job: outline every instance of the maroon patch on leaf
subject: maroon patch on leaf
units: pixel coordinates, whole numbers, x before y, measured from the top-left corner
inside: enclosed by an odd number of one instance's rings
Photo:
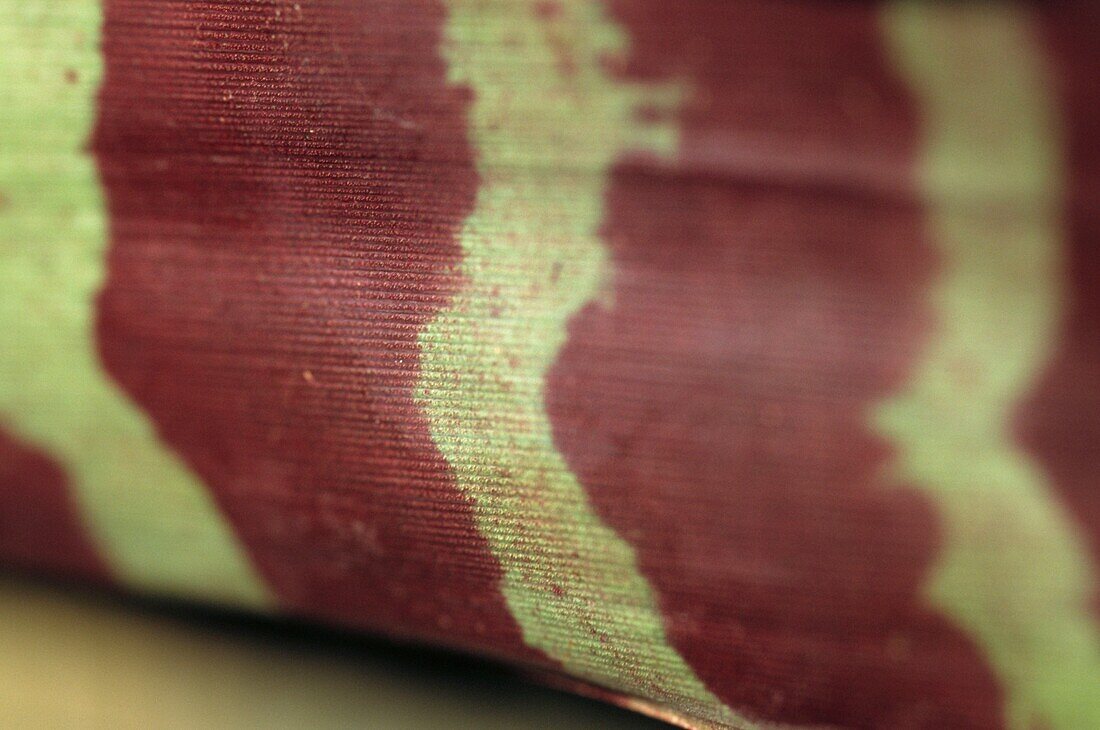
[[[1058,349],[1034,391],[1017,414],[1018,433],[1025,446],[1037,458],[1079,526],[1087,533],[1095,570],[1100,570],[1100,144],[1100,45],[1100,6],[1087,2],[1066,2],[1045,7],[1039,19],[1052,57],[1052,68],[1061,84],[1055,90],[1061,103],[1067,147],[1064,153],[1069,172],[1065,215],[1068,240],[1066,313],[1060,330]],[[1096,613],[1100,618],[1100,594],[1096,599]]]
[[[70,495],[65,474],[52,460],[0,430],[0,561],[20,569],[63,574],[96,581],[107,581],[109,572],[86,532]]]
[[[207,482],[281,603],[294,612],[351,625],[530,660],[539,657],[525,646],[497,588],[501,570],[473,524],[470,502],[459,493],[412,396],[419,374],[418,333],[456,290],[457,229],[473,204],[477,181],[466,136],[468,93],[446,83],[446,67],[438,55],[444,12],[434,1],[184,2],[177,0],[110,0],[106,5],[106,77],[94,146],[107,188],[111,217],[109,280],[100,301],[99,337],[108,369],[153,418],[163,436]]]
[[[655,586],[671,640],[711,690],[732,706],[766,719],[863,727],[996,727],[1002,720],[1001,692],[974,645],[927,605],[921,593],[940,542],[936,514],[924,498],[885,477],[890,447],[870,430],[873,408],[902,386],[927,337],[926,295],[937,265],[912,187],[917,140],[913,102],[888,68],[873,7],[864,4],[619,0],[611,5],[632,34],[633,56],[626,73],[635,80],[685,79],[693,93],[683,112],[681,153],[674,164],[627,157],[615,170],[604,234],[615,261],[613,305],[592,305],[573,321],[569,342],[552,374],[548,398],[557,440],[605,520],[636,547],[643,572]]]

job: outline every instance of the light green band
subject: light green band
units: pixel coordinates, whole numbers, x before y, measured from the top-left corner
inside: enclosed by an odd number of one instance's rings
[[[502,592],[528,643],[561,662],[568,672],[631,695],[652,698],[705,719],[743,726],[747,724],[711,694],[667,641],[655,597],[637,567],[632,548],[597,518],[584,490],[555,447],[545,405],[545,378],[565,341],[570,318],[610,289],[608,254],[599,236],[611,165],[629,149],[670,155],[678,143],[674,127],[637,122],[642,104],[673,106],[683,93],[678,89],[649,87],[612,81],[601,67],[602,54],[624,54],[626,39],[594,0],[560,1],[556,14],[539,16],[539,2],[451,0],[446,48],[454,82],[474,89],[471,128],[481,182],[476,207],[461,230],[463,288],[421,336],[423,376],[416,395],[430,418],[432,435],[453,469],[459,488],[473,499],[478,526],[504,569]]]
[[[1064,229],[1062,218],[1064,167],[1056,105],[1050,94],[1052,83],[1025,14],[1005,3],[948,4],[907,2],[891,5],[883,16],[887,40],[922,109],[925,142],[918,175],[927,205],[928,230],[942,258],[929,301],[936,328],[907,388],[877,410],[874,422],[899,450],[893,481],[919,488],[932,498],[943,516],[944,547],[927,587],[927,599],[966,630],[984,651],[1006,688],[1008,724],[1018,728],[1100,728],[1100,638],[1088,607],[1096,582],[1076,524],[1051,492],[1047,476],[1015,443],[1010,428],[1014,410],[1052,354],[1063,308]]]
[[[101,367],[94,340],[95,298],[105,278],[106,214],[93,160],[85,150],[96,113],[96,93],[103,70],[99,53],[100,5],[96,0],[0,0],[0,67],[5,78],[0,86],[0,187],[6,199],[0,219],[0,422],[20,437],[40,447],[63,465],[90,532],[121,581],[141,590],[250,606],[268,606],[268,595],[202,484],[171,451],[160,443],[149,419],[126,398]]]

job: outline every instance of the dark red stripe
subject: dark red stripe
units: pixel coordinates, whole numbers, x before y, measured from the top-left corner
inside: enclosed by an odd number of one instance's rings
[[[501,570],[472,522],[471,505],[459,493],[412,397],[418,374],[418,333],[455,290],[456,230],[472,207],[477,183],[466,133],[467,91],[446,84],[446,67],[438,55],[444,11],[432,0],[321,0],[317,2],[112,0],[106,3],[106,77],[94,146],[109,195],[111,222],[110,278],[100,302],[99,336],[108,369],[152,416],[164,436],[207,481],[281,603],[295,612],[352,625],[531,659],[497,589]]]
[[[772,720],[860,727],[995,727],[1002,721],[1001,691],[973,645],[925,604],[921,591],[940,541],[934,510],[920,496],[885,479],[889,446],[870,431],[873,406],[902,386],[927,336],[926,296],[937,266],[912,189],[918,140],[914,103],[888,66],[873,6],[867,4],[616,0],[612,8],[632,33],[634,52],[626,73],[635,80],[686,79],[695,94],[683,112],[680,158],[672,166],[626,159],[616,168],[604,234],[616,261],[613,306],[592,305],[571,324],[571,339],[553,373],[548,397],[558,441],[604,518],[637,547],[642,569],[657,589],[671,640],[711,689],[732,706]]]
[[[66,476],[61,468],[48,457],[14,438],[10,433],[0,429],[0,562],[22,569],[71,575],[80,578],[106,582],[109,572],[88,535],[69,493]]]
[[[1100,45],[1100,5],[1090,2],[1069,2],[1045,5],[1039,18],[1058,83],[1053,90],[1062,107],[1068,171],[1066,214],[1067,218],[1066,313],[1058,339],[1058,351],[1031,395],[1017,414],[1018,431],[1023,444],[1036,457],[1088,539],[1095,571],[1100,573]],[[1100,617],[1100,594],[1095,605]]]

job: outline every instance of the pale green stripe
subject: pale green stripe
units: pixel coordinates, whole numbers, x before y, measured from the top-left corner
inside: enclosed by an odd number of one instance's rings
[[[474,92],[471,126],[482,181],[475,207],[461,232],[463,289],[422,335],[422,378],[416,395],[430,419],[432,435],[455,472],[458,486],[473,499],[477,523],[504,570],[502,592],[528,643],[561,662],[567,671],[629,694],[649,698],[703,718],[742,725],[744,721],[719,703],[667,641],[654,595],[638,569],[632,548],[599,520],[583,489],[556,449],[544,404],[546,375],[565,341],[568,320],[608,288],[608,255],[598,235],[611,164],[628,149],[670,154],[677,146],[676,130],[669,125],[642,125],[636,111],[646,103],[668,108],[678,102],[679,90],[613,82],[602,70],[602,54],[624,54],[625,37],[593,0],[564,1],[553,20],[538,20],[536,2],[451,0],[446,49],[454,83],[471,86]]]
[[[927,599],[964,628],[984,651],[1007,691],[1007,720],[1012,727],[1100,728],[1100,636],[1087,608],[1096,584],[1083,542],[1071,517],[1052,494],[1047,476],[1012,440],[1012,414],[1052,353],[1063,308],[1064,248],[1061,212],[1065,171],[1052,81],[1025,14],[1006,4],[925,4],[896,3],[883,15],[887,39],[922,109],[925,140],[918,177],[927,199],[929,230],[942,255],[942,267],[930,295],[936,330],[906,390],[876,410],[875,423],[899,448],[895,481],[921,488],[936,502],[943,519],[944,545],[927,587]]]
[[[106,215],[94,165],[85,148],[95,115],[95,94],[103,70],[99,53],[100,7],[94,0],[0,0],[0,189],[5,201],[0,212],[0,421],[20,437],[44,449],[64,466],[90,531],[121,580],[139,589],[252,606],[267,606],[267,594],[202,485],[181,461],[159,443],[151,423],[108,378],[98,360],[93,332],[95,297],[105,276]]]

